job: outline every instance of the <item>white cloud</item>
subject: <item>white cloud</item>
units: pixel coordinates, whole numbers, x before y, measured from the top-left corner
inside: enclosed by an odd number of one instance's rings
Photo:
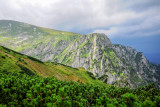
[[[96,1],[98,0],[83,0],[85,1],[79,0],[32,0],[1,0],[0,6],[1,8],[0,12],[5,15],[2,17],[1,15],[1,19],[3,18],[17,20],[28,22],[35,24],[37,24],[43,26],[50,26],[48,27],[63,25],[64,27],[70,25],[68,26],[76,27],[83,26],[84,28],[88,28],[103,27],[114,24],[118,24],[122,22],[127,19],[128,15],[129,16],[134,13],[128,13],[130,12],[123,11],[122,7],[118,6],[119,2],[118,0],[114,0],[110,1],[102,0]],[[46,24],[42,23],[44,20]],[[115,18],[119,17],[119,19]]]
[[[108,29],[106,30],[102,28],[103,29],[96,29],[92,32],[97,33],[103,33],[107,34],[110,38],[121,37],[128,37],[145,36],[150,36],[159,35],[160,33],[160,15],[159,13],[160,7],[154,7],[150,8],[142,12],[137,13],[133,14],[136,16],[131,19],[125,21],[127,22],[120,24],[118,24],[114,26],[112,26]]]
[[[24,22],[40,26],[53,28],[55,29],[62,30],[66,30],[74,32],[75,29],[78,32],[87,32],[87,30],[91,30],[96,29],[92,32],[101,32],[105,33],[114,37],[118,36],[118,34],[124,34],[124,35],[128,33],[140,31],[140,29],[144,31],[144,30],[152,28],[159,25],[160,23],[159,13],[158,10],[160,10],[160,9],[157,4],[159,3],[152,2],[152,0],[144,0],[140,1],[138,0],[134,1],[130,0],[129,1],[119,0],[0,0],[0,19],[4,19],[15,20]],[[130,25],[122,26],[123,24],[127,24],[125,23],[131,23]],[[157,29],[156,31],[152,30],[151,32],[157,32]],[[109,30],[105,30],[106,28],[110,28]],[[135,22],[138,21],[139,19],[139,22]],[[142,34],[140,35],[143,35],[143,31]]]

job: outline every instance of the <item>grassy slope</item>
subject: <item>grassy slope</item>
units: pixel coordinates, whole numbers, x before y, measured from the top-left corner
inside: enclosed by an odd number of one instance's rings
[[[64,81],[78,81],[78,80],[84,83],[104,85],[108,86],[102,82],[96,79],[92,79],[92,78],[88,73],[87,71],[82,68],[74,68],[67,66],[61,64],[55,63],[44,62],[44,63],[38,60],[28,56],[20,54],[14,51],[8,49],[4,47],[0,46],[0,72],[17,72],[26,73],[30,75],[38,74],[39,75],[43,77],[50,77],[54,76],[57,79]]]
[[[32,25],[20,22],[7,20],[0,20],[0,44],[5,44],[5,47],[7,47],[14,50],[18,52],[20,52],[24,50],[30,48],[28,49],[33,49],[37,47],[41,44],[45,44],[47,45],[52,39],[52,47],[57,47],[57,43],[58,43],[63,40],[69,42],[67,43],[72,43],[73,40],[78,39],[81,35],[77,33],[75,33],[63,31],[56,30],[47,28],[39,27]],[[34,56],[36,58],[40,58],[35,56]]]

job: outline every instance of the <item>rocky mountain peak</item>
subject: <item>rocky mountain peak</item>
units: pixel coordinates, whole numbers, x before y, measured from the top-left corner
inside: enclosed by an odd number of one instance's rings
[[[93,34],[89,34],[91,35],[90,38],[94,37],[94,42],[97,42],[97,45],[100,45],[104,47],[108,47],[112,45],[110,39],[103,33],[91,33]]]
[[[82,67],[91,72],[99,79],[106,83],[111,84],[118,86],[129,86],[132,88],[146,84],[154,82],[160,87],[160,81],[157,67],[149,62],[143,54],[130,47],[120,45],[116,45],[112,44],[108,37],[104,34],[100,33],[95,33],[84,35],[68,32],[49,29],[40,27],[36,27],[28,24],[27,23],[25,27],[23,23],[9,21],[12,25],[12,30],[6,30],[2,25],[7,22],[0,21],[0,44],[9,48],[38,59],[42,61],[58,62],[63,64],[77,68],[78,67]],[[7,24],[8,28],[11,25]]]

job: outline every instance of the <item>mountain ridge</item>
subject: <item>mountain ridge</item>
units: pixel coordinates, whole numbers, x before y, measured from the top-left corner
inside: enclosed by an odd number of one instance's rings
[[[158,87],[160,87],[159,82],[159,74],[156,73],[157,71],[156,67],[147,60],[143,53],[138,52],[134,49],[120,45],[116,45],[112,44],[108,37],[104,34],[95,33],[91,34],[83,35],[75,33],[61,31],[44,28],[39,27],[35,28],[29,24],[27,28],[23,23],[17,23],[20,25],[13,26],[11,28],[9,23],[6,23],[6,25],[1,24],[4,21],[0,21],[0,40],[0,44],[9,48],[38,59],[42,61],[58,62],[63,64],[77,68],[78,67],[83,67],[87,70],[93,73],[96,77],[109,84],[113,84],[119,86],[128,86],[134,88],[152,82],[156,82]]]

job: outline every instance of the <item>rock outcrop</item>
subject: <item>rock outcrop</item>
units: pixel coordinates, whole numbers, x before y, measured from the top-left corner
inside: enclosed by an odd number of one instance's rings
[[[158,88],[160,87],[158,70],[156,66],[150,63],[142,53],[135,50],[130,47],[119,45],[115,45],[111,43],[108,37],[104,34],[95,33],[86,35],[83,35],[75,33],[60,31],[34,26],[27,24],[22,23],[13,21],[0,21],[0,44],[7,47],[22,53],[39,59],[42,61],[48,61],[61,63],[70,66],[77,68],[78,67],[83,67],[87,70],[93,73],[96,77],[105,82],[109,84],[113,84],[117,86],[128,86],[132,88],[150,83],[156,83]]]

